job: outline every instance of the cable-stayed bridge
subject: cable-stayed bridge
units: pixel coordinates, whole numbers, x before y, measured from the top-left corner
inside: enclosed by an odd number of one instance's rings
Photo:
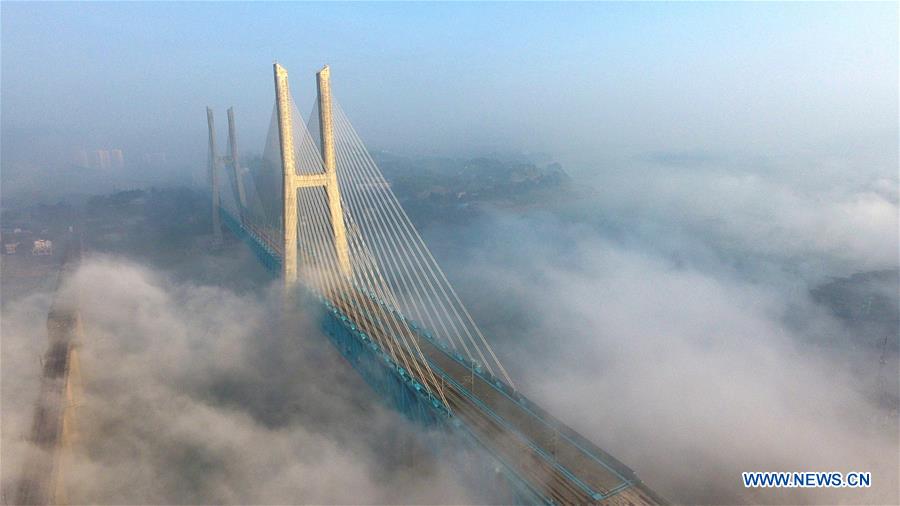
[[[222,224],[247,244],[267,270],[283,279],[287,298],[304,291],[326,309],[323,327],[328,337],[354,368],[391,405],[414,420],[447,431],[450,441],[475,449],[486,472],[478,473],[497,502],[569,504],[656,504],[664,502],[625,466],[520,394],[520,392],[409,219],[357,133],[331,93],[329,67],[317,73],[317,101],[306,124],[291,98],[286,69],[274,64],[275,104],[263,157],[244,166],[239,155],[233,110],[228,111],[228,155],[219,157],[212,109],[207,110],[209,133],[209,178],[211,182],[214,233],[220,241]]]

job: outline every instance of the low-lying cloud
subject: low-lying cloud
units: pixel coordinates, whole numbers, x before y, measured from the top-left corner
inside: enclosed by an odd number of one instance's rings
[[[881,340],[869,342],[811,298],[809,290],[833,277],[873,270],[897,270],[897,194],[878,177],[858,188],[811,188],[759,172],[655,168],[652,173],[623,179],[598,175],[591,198],[563,204],[556,211],[488,212],[480,221],[454,228],[443,259],[488,334],[496,337],[506,363],[526,393],[634,469],[647,483],[672,500],[685,503],[892,504],[898,503],[897,335],[888,336],[887,363],[881,365]],[[832,471],[872,471],[874,485],[869,489],[750,490],[742,488],[741,471]],[[433,238],[448,230],[430,230],[426,233]],[[896,286],[890,300],[896,306]]]
[[[822,171],[819,178],[774,167],[715,167],[716,160],[687,160],[687,166],[657,165],[625,173],[600,173],[579,199],[541,209],[490,211],[474,222],[423,230],[428,242],[523,392],[634,469],[653,489],[680,503],[897,504],[898,494],[897,335],[890,336],[885,365],[878,344],[816,300],[811,290],[835,277],[898,268],[898,205],[896,177],[881,170],[852,174],[849,165]],[[441,465],[424,450],[432,440],[381,405],[320,335],[312,308],[283,319],[277,295],[268,291],[200,285],[122,259],[92,257],[67,287],[80,289],[87,335],[82,355],[86,397],[80,408],[84,449],[72,470],[74,498],[109,503],[454,503],[483,501],[463,483],[452,466]],[[48,295],[40,294],[5,305],[3,327],[3,487],[8,490],[27,431],[36,384]],[[741,471],[832,471],[872,471],[871,489],[752,490],[741,487]],[[204,279],[230,276],[241,269],[204,258]],[[896,306],[896,286],[885,295]]]
[[[385,409],[318,332],[316,311],[299,309],[285,319],[276,295],[266,290],[241,296],[220,287],[194,285],[121,259],[95,257],[85,262],[64,290],[78,291],[86,335],[81,351],[84,397],[78,406],[78,444],[65,474],[72,503],[138,504],[461,503],[478,502],[457,477],[428,450],[434,436],[416,428],[394,412]],[[34,299],[16,301],[4,317],[4,383],[18,371],[39,370],[34,360],[15,363],[34,351],[12,351],[17,342],[46,342],[41,328],[46,312]],[[14,392],[4,389],[4,490],[13,490],[29,424],[36,388]],[[21,334],[19,320],[41,324]]]
[[[593,220],[608,220],[627,228],[630,235],[645,235],[643,247],[659,251],[664,247],[685,249],[689,242],[712,249],[718,255],[753,259],[755,264],[799,269],[807,277],[842,275],[858,271],[896,268],[898,261],[898,179],[889,166],[862,167],[866,160],[853,158],[831,163],[788,159],[713,160],[695,164],[648,164],[634,160],[621,169],[601,170],[585,178],[594,191],[590,205],[578,204]],[[702,258],[698,264],[709,264],[708,259]]]

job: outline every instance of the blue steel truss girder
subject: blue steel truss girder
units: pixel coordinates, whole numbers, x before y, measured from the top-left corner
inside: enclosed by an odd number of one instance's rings
[[[384,364],[389,369],[400,378],[400,380],[424,402],[429,405],[439,413],[449,417],[449,410],[439,399],[426,390],[422,384],[413,377],[387,353],[372,339],[353,324],[351,319],[323,298],[319,296],[315,296],[335,320],[343,324],[354,337],[366,345],[370,352],[379,358]],[[343,349],[339,348],[343,354]]]
[[[276,274],[280,272],[281,264],[281,259],[265,242],[259,238],[252,232],[248,230],[224,208],[219,207],[222,220],[226,227],[247,245],[267,270],[272,274]]]
[[[507,496],[493,498],[502,503],[548,503],[547,498],[518,476],[508,463],[492,455],[484,441],[456,418],[450,412],[436,397],[414,387],[414,383],[382,348],[364,333],[357,329],[343,313],[326,301],[319,298],[328,313],[323,323],[323,330],[338,350],[376,392],[406,417],[427,427],[439,425],[464,441],[468,441],[467,445],[490,456],[489,462],[499,464],[499,470],[510,486]],[[373,358],[383,365],[378,369],[367,367]],[[400,388],[393,388],[385,373],[396,378],[393,386]],[[492,490],[493,495],[497,494],[497,490]],[[366,352],[357,354],[356,350]]]
[[[460,354],[449,349],[445,342],[435,340],[429,332],[412,320],[408,319],[373,294],[367,293],[370,298],[390,311],[399,319],[405,322],[422,338],[429,341],[450,358],[471,371],[482,379],[495,390],[530,414],[534,419],[555,430],[567,429],[558,422],[547,420],[548,415],[522,395],[514,390],[501,380],[479,366],[476,362],[468,360]],[[552,464],[586,490],[594,499],[603,499],[635,483],[637,479],[632,471],[607,454],[604,455],[606,459],[614,461],[616,466],[611,465],[584,447],[582,442],[578,441],[569,430],[562,430],[560,436],[582,452],[586,456],[605,468],[621,480],[620,484],[604,494],[591,488],[558,462]],[[554,457],[527,437],[484,403],[466,387],[455,380],[433,361],[429,360],[431,368],[465,395],[487,413],[549,461],[555,461]]]
[[[516,496],[522,498],[528,497],[547,503],[551,501],[518,475],[512,466],[491,451],[489,445],[450,412],[448,408],[418,382],[371,338],[361,331],[353,321],[320,295],[310,294],[327,310],[321,326],[331,342],[374,390],[384,397],[389,404],[412,420],[427,426],[439,424],[463,435],[500,465]],[[526,444],[536,453],[595,500],[607,499],[640,482],[631,470],[606,453],[598,449],[514,390],[501,380],[448,347],[447,343],[437,340],[420,323],[408,319],[378,297],[360,287],[356,288],[384,308],[451,360],[469,370],[497,392],[528,413],[543,425],[559,430],[559,435],[589,458],[604,467],[622,481],[604,493],[593,489],[556,460],[554,456],[524,434],[485,404],[465,386],[456,381],[432,360],[427,359],[433,370],[503,427]],[[275,251],[222,207],[222,220],[228,228],[248,246],[270,274],[277,276],[280,272],[281,259]]]

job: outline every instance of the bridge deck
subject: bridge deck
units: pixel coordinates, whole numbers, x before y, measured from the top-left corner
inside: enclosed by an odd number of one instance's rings
[[[48,349],[44,353],[39,396],[35,406],[29,440],[33,445],[26,453],[21,477],[16,490],[15,504],[27,505],[36,504],[49,504],[64,500],[65,488],[60,480],[60,452],[70,441],[70,428],[66,418],[72,407],[68,389],[73,356],[79,335],[79,314],[76,301],[71,300],[72,294],[62,292],[59,287],[68,274],[79,264],[81,252],[80,240],[68,236],[65,242],[65,254],[58,277],[58,286],[47,319]]]
[[[657,504],[653,493],[641,484],[632,471],[579,436],[573,431],[538,408],[497,379],[478,371],[475,367],[416,331],[417,342],[425,358],[444,383],[444,391],[452,416],[460,419],[466,429],[508,467],[525,480],[539,495],[559,504],[584,504],[610,501],[613,497],[631,504]],[[367,317],[351,321],[364,333],[381,343],[393,336],[380,335],[384,326],[374,325],[375,321],[393,318],[397,326],[409,325],[402,318],[380,306],[370,306]],[[360,314],[360,307],[346,297],[334,297],[330,302],[344,314]],[[351,299],[362,300],[364,295],[358,294]],[[414,360],[414,355],[408,354],[409,359]]]
[[[439,377],[440,385],[430,385],[433,392],[440,387],[444,392],[450,413],[450,421],[459,420],[459,426],[473,437],[517,476],[524,480],[534,492],[549,502],[560,504],[658,504],[664,501],[640,481],[631,470],[513,390],[507,385],[426,336],[413,324],[371,296],[352,286],[344,286],[340,291],[327,294],[325,302],[346,319],[355,331],[361,332],[384,349],[397,341],[396,337],[385,333],[384,328],[403,329],[405,335],[414,337],[425,359]],[[276,256],[275,248],[265,244],[251,232],[242,227],[237,231],[244,239],[257,243],[254,249],[258,254]],[[407,361],[422,360],[408,349],[400,347]],[[270,270],[281,262],[277,257],[262,261]],[[226,214],[225,222],[233,229],[240,224]]]

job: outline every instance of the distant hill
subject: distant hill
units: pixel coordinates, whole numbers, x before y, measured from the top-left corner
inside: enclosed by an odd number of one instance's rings
[[[886,335],[891,350],[898,351],[898,329],[900,329],[900,295],[897,290],[900,286],[900,270],[883,270],[858,273],[846,278],[837,278],[810,291],[813,299],[829,309],[832,314],[847,324],[856,335],[858,344],[866,346],[875,346],[880,348]]]
[[[558,194],[572,182],[559,163],[540,164],[520,159],[503,159],[483,157],[466,159],[458,158],[410,158],[378,153],[376,157],[378,164],[398,198],[412,215],[420,222],[436,219],[448,220],[466,214],[482,203],[490,203],[498,205],[532,205]]]

